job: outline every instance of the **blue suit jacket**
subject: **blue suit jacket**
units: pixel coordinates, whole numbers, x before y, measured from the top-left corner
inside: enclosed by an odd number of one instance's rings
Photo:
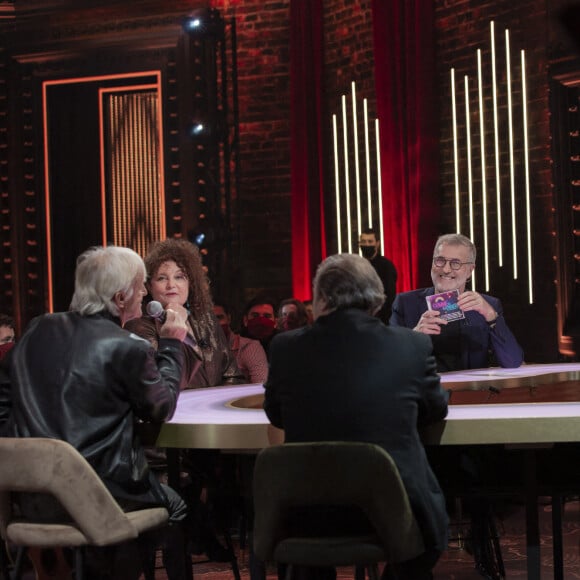
[[[482,294],[483,298],[493,307],[498,314],[497,321],[493,329],[478,312],[474,311],[465,312],[466,319],[458,322],[462,325],[461,361],[462,369],[486,368],[490,366],[490,351],[494,354],[498,364],[506,368],[517,368],[523,363],[523,351],[507,325],[503,315],[503,310],[500,300],[488,295]],[[390,325],[414,328],[422,315],[427,309],[426,297],[434,294],[434,288],[431,287],[398,294],[393,304]]]

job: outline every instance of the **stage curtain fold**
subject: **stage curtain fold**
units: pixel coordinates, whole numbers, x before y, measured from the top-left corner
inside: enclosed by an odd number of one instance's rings
[[[290,5],[291,56],[290,61],[291,101],[291,209],[292,231],[292,267],[293,297],[304,300],[311,297],[311,283],[316,266],[326,255],[326,236],[324,220],[323,199],[322,135],[321,130],[322,107],[323,31],[322,13],[323,9],[323,0],[291,0]]]
[[[385,235],[384,254],[394,262],[398,271],[398,292],[430,284],[430,268],[433,245],[438,232],[439,220],[439,156],[438,152],[439,134],[437,111],[434,11],[432,0],[372,0],[376,98],[380,132],[383,208]]]

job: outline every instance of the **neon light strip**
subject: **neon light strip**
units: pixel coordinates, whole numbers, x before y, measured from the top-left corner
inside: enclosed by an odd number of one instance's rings
[[[375,128],[376,150],[377,175],[378,185],[378,197],[380,238],[381,242],[381,248],[385,248],[384,241],[384,223],[383,216],[382,193],[382,181],[381,166],[380,145],[379,124],[379,120],[375,118]]]
[[[352,236],[352,227],[350,213],[351,213],[350,204],[349,166],[348,151],[348,138],[347,123],[346,100],[346,95],[342,95],[343,133],[344,161],[345,187],[346,208],[347,216],[347,229],[348,243],[347,250],[349,253],[353,253]]]
[[[338,157],[338,140],[337,117],[334,113],[332,117],[333,121],[333,143],[335,167],[335,189],[336,211],[337,234],[338,250],[337,248],[338,253],[342,253],[342,237],[340,207],[341,209],[340,198],[339,162]]]
[[[526,212],[527,246],[528,269],[529,303],[532,304],[534,300],[533,291],[532,260],[531,233],[530,185],[529,172],[529,155],[528,132],[527,103],[527,89],[526,74],[525,51],[521,49],[522,97],[523,125],[524,148],[525,184]]]
[[[498,257],[500,267],[503,267],[503,244],[502,240],[503,236],[502,219],[501,196],[500,160],[499,141],[498,115],[497,92],[496,54],[494,20],[490,24],[491,48],[492,72],[492,92],[493,114],[494,138],[495,164],[496,197],[497,225]]]
[[[473,195],[472,157],[471,152],[471,132],[470,117],[469,94],[469,80],[467,74],[464,77],[465,103],[466,127],[467,162],[468,176],[468,188],[469,210],[470,238],[475,244],[474,235],[474,218]],[[472,289],[475,290],[476,284],[475,276],[472,276]]]
[[[455,185],[456,228],[456,234],[461,232],[460,192],[459,183],[459,172],[458,149],[457,120],[456,94],[455,77],[455,69],[451,68],[452,118],[453,142],[454,173]]]
[[[44,170],[45,192],[45,220],[47,248],[47,300],[48,312],[53,312],[54,304],[53,286],[52,265],[52,241],[51,218],[51,202],[50,179],[50,161],[49,157],[48,120],[47,89],[47,83],[43,81],[42,88],[43,129]]]
[[[481,50],[477,49],[478,78],[478,86],[480,133],[481,180],[482,200],[483,232],[484,240],[484,268],[485,290],[489,291],[490,286],[489,271],[488,225],[487,187],[485,144],[485,118],[484,109],[483,90],[482,67]]]
[[[368,115],[368,105],[366,97],[363,101],[364,121],[365,151],[366,172],[367,192],[368,220],[368,227],[371,228],[373,227],[371,193],[371,181],[370,158]]]
[[[354,80],[351,84],[352,93],[352,109],[353,131],[354,150],[355,170],[356,200],[358,233],[357,240],[360,236],[362,225],[361,201],[360,180],[359,158],[358,137],[358,129],[356,95],[355,83]]]
[[[516,215],[515,192],[515,183],[513,131],[513,121],[511,81],[511,65],[510,54],[509,31],[507,28],[505,31],[506,55],[506,71],[508,119],[509,147],[510,179],[510,184],[512,223],[512,242],[513,264],[513,274],[514,280],[518,278],[517,246],[516,239]]]
[[[77,77],[55,80],[43,81],[42,86],[43,133],[44,172],[45,192],[45,219],[47,248],[46,252],[47,276],[47,312],[53,312],[54,306],[53,278],[52,269],[52,244],[51,211],[50,169],[49,146],[48,133],[49,129],[48,114],[48,98],[47,91],[49,87],[54,86],[70,84],[94,82],[105,80],[126,79],[155,76],[159,87],[161,86],[161,72],[156,70],[131,73],[124,73],[109,75],[101,75],[85,77]]]

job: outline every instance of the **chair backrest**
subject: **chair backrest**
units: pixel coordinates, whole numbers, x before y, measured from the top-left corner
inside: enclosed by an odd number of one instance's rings
[[[298,506],[356,506],[362,510],[380,538],[386,553],[392,562],[404,561],[418,555],[424,551],[422,536],[411,509],[408,496],[395,463],[389,454],[379,446],[368,443],[346,442],[320,442],[316,443],[291,443],[264,449],[258,454],[254,472],[254,549],[258,557],[264,560],[270,560],[278,543],[285,538],[284,521],[286,515]]]
[[[51,494],[58,500],[68,513],[74,523],[92,544],[100,545],[137,537],[137,531],[123,512],[98,475],[86,460],[75,448],[65,441],[46,438],[0,438],[0,533],[6,538],[6,529],[11,520],[11,508],[10,493],[15,492],[34,492]]]

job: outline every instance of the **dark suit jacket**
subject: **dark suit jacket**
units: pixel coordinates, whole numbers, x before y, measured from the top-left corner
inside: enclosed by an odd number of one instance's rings
[[[386,296],[384,304],[377,314],[380,319],[388,325],[391,313],[392,304],[396,295],[397,270],[392,262],[383,256],[378,255],[369,261],[379,276],[383,284],[385,296]]]
[[[465,313],[466,319],[451,323],[461,325],[461,369],[468,369],[485,368],[490,366],[490,351],[494,354],[498,364],[506,368],[517,368],[523,363],[523,351],[507,325],[503,315],[503,308],[499,299],[482,293],[483,298],[494,308],[499,316],[493,329],[478,312],[470,311]],[[435,293],[432,287],[398,294],[393,304],[390,325],[414,328],[417,324],[421,316],[427,309],[426,297]]]
[[[269,376],[267,381],[264,408],[272,424],[285,430],[287,442],[327,441],[335,440],[371,442],[381,446],[390,453],[398,467],[428,547],[443,551],[447,544],[447,517],[444,498],[428,463],[417,427],[442,419],[446,416],[448,395],[441,387],[428,337],[404,329],[387,327],[380,320],[357,309],[346,309],[318,318],[312,326],[279,334],[271,343]]]

